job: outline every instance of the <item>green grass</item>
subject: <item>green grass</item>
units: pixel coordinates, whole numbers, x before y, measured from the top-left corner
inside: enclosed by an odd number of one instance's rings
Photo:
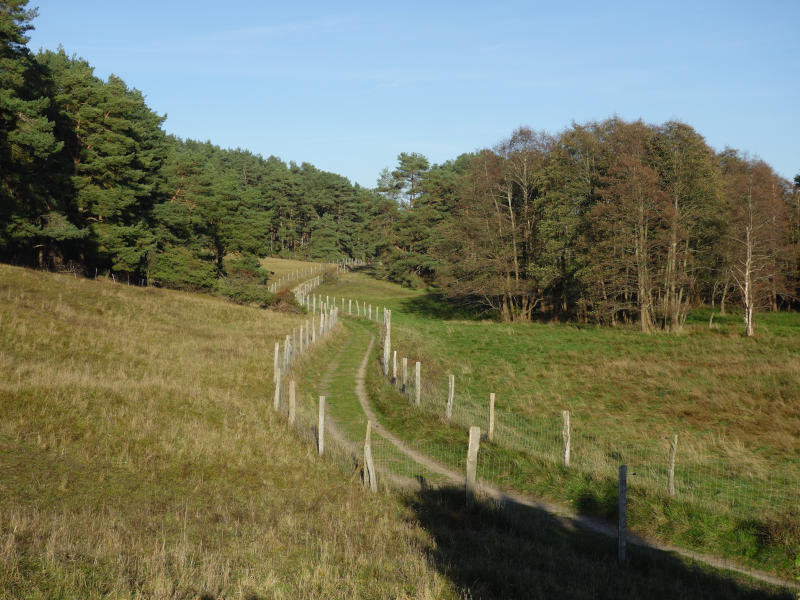
[[[0,266],[0,425],[0,598],[551,598],[790,598],[785,592],[689,564],[666,555],[631,552],[630,564],[618,568],[610,541],[574,531],[538,512],[499,511],[486,503],[469,510],[463,504],[463,490],[425,490],[420,493],[368,494],[355,479],[346,452],[320,460],[309,438],[318,393],[328,392],[332,414],[361,441],[363,433],[354,404],[352,370],[363,357],[363,341],[374,325],[347,322],[294,364],[301,426],[290,430],[283,415],[272,411],[272,361],[274,344],[306,318],[229,304],[215,298],[156,289],[140,289]],[[376,439],[375,448],[386,464],[409,476],[425,475]],[[462,437],[458,427],[431,425],[429,419],[419,421],[434,443]],[[385,387],[372,360],[367,385]],[[401,395],[396,406],[408,405]]]
[[[423,411],[410,407],[405,397],[373,391],[373,397],[394,430],[443,460],[458,460],[466,440],[465,427],[476,423],[485,430],[489,391],[497,392],[497,440],[480,451],[479,468],[484,477],[511,488],[541,494],[592,514],[609,515],[615,508],[608,491],[614,489],[617,464],[629,464],[631,491],[630,523],[639,532],[707,552],[723,554],[790,577],[795,572],[794,559],[800,549],[800,515],[797,504],[800,464],[800,349],[796,342],[800,333],[799,314],[759,315],[759,336],[754,339],[743,338],[738,315],[715,316],[713,329],[708,327],[709,312],[698,311],[691,316],[683,335],[644,335],[632,329],[554,324],[511,324],[459,319],[435,295],[405,289],[355,273],[317,290],[319,294],[354,298],[393,309],[393,344],[402,356],[423,362]],[[666,498],[666,465],[671,434],[679,433],[675,499]],[[561,468],[561,409],[572,412],[572,467]],[[455,423],[443,423],[448,372],[457,375]]]

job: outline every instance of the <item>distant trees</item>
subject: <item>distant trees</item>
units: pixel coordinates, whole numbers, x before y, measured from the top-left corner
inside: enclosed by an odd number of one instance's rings
[[[430,166],[427,158],[417,153],[401,153],[398,157],[398,166],[388,177],[384,174],[383,186],[379,191],[389,192],[393,197],[399,198],[409,206],[413,207],[421,192],[423,179]]]
[[[754,318],[755,311],[760,308],[778,309],[778,297],[788,297],[792,292],[786,281],[789,233],[788,226],[791,221],[784,183],[764,161],[746,160],[734,153],[726,153],[722,162],[729,226],[728,267],[742,302],[746,335],[751,336],[755,333]]]
[[[452,162],[427,168],[413,203],[400,203],[394,233],[396,251],[384,252],[388,276],[402,282],[410,269],[428,281],[440,283],[454,301],[483,306],[508,321],[528,320],[536,316],[590,320],[609,323],[636,322],[642,331],[680,331],[692,306],[737,300],[745,307],[746,332],[752,335],[754,311],[791,306],[797,301],[800,239],[800,193],[763,162],[748,159],[729,149],[717,154],[693,128],[676,120],[657,126],[613,118],[599,123],[574,124],[556,137],[521,127],[493,148],[460,157],[458,170]],[[447,186],[432,185],[443,172],[448,174]],[[435,209],[435,218],[421,219],[424,208]],[[425,252],[424,262],[416,253]]]
[[[161,127],[165,118],[149,109],[142,94],[112,74],[106,81],[96,77],[90,64],[60,49],[32,55],[25,45],[36,11],[26,9],[27,0],[5,0],[0,7],[0,259],[45,267],[110,273],[172,287],[217,289],[229,275],[228,257],[240,256],[238,271],[250,269],[255,263],[249,258],[271,254],[288,254],[324,260],[365,256],[379,246],[379,233],[370,228],[384,207],[382,197],[352,184],[343,177],[321,171],[308,164],[288,165],[273,156],[266,159],[242,150],[224,150],[212,145],[167,136]],[[413,198],[419,185],[418,160],[411,156],[397,183]]]
[[[367,190],[306,163],[300,165],[165,135],[163,119],[146,105],[142,94],[114,75],[102,81],[87,62],[57,49],[33,55],[25,45],[36,11],[27,9],[27,0],[4,0],[0,6],[0,259],[33,265],[126,275],[159,285],[198,289],[236,288],[236,276],[263,280],[256,257],[272,254],[329,260],[345,257],[377,257],[382,275],[409,285],[437,282],[453,300],[492,310],[507,322],[544,318],[635,324],[643,331],[679,331],[692,307],[704,302],[725,311],[726,302],[739,301],[744,308],[746,334],[753,335],[756,311],[796,307],[800,290],[800,173],[790,184],[765,164],[729,149],[716,153],[692,127],[676,121],[655,125],[618,119],[572,125],[556,136],[522,126],[495,146],[433,166],[421,153],[400,152],[395,168],[382,171],[376,190]]]

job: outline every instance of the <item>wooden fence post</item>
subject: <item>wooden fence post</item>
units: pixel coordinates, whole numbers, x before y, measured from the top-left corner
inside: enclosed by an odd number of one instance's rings
[[[570,423],[570,416],[569,411],[562,411],[563,425],[562,434],[564,447],[563,450],[563,463],[565,467],[570,467],[570,444],[571,440]]]
[[[421,397],[421,365],[419,361],[416,361],[415,368],[415,403],[418,407],[420,405]]]
[[[275,378],[274,399],[274,410],[277,411],[279,410],[280,401],[281,375],[281,371],[280,366],[276,372]]]
[[[401,389],[403,393],[407,393],[407,387],[408,365],[408,361],[407,357],[402,357],[402,385]]]
[[[390,330],[390,326],[387,324],[385,328],[384,342],[382,366],[383,368],[383,373],[386,378],[389,374],[390,346],[390,337],[391,335]]]
[[[490,393],[489,412],[488,441],[493,442],[495,419],[495,393]]]
[[[678,435],[674,433],[670,446],[668,480],[668,492],[670,497],[675,497],[675,492],[674,478],[675,464],[676,452],[678,440]]]
[[[325,396],[320,396],[319,399],[318,431],[318,451],[319,455],[323,455],[324,451],[324,441],[325,419]]]
[[[476,426],[472,426],[469,430],[469,441],[466,465],[466,502],[469,507],[474,503],[475,495],[475,490],[477,459],[480,441],[480,427]]]
[[[377,479],[371,449],[371,438],[370,434],[371,426],[371,422],[367,420],[367,426],[365,439],[364,454],[365,478],[365,486],[368,480],[370,489],[373,493],[377,493]]]
[[[279,368],[280,350],[280,343],[275,341],[274,369],[273,372],[273,379],[277,378]]]
[[[371,421],[367,420],[365,437],[364,448],[363,481],[362,482],[364,487],[368,487],[370,483],[370,479],[369,466],[367,460],[367,449],[371,444]]]
[[[393,350],[392,365],[392,383],[396,385],[397,381],[397,350]]]
[[[618,500],[619,504],[618,509],[619,514],[618,527],[618,559],[620,563],[625,562],[626,558],[626,502],[627,480],[627,465],[619,465],[619,483]]]
[[[454,375],[450,373],[449,378],[449,386],[447,403],[446,408],[446,417],[449,421],[452,417],[452,415],[454,396]]]
[[[294,426],[296,417],[296,396],[295,381],[296,380],[292,379],[289,384],[289,396],[288,419],[288,423],[290,426]]]
[[[348,299],[348,315],[351,315],[352,317],[352,299]]]

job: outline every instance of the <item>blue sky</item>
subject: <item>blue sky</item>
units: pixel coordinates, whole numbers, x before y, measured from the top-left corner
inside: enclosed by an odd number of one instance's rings
[[[184,1],[30,0],[40,10],[29,45],[34,50],[59,46],[89,61],[100,78],[114,73],[145,94],[150,108],[168,116],[164,129],[174,134],[317,166],[372,188],[382,167],[394,167],[399,152],[420,152],[436,163],[496,143],[521,125],[556,133],[575,121],[601,120],[613,115],[655,123],[677,118],[693,126],[718,150],[728,145],[764,159],[788,179],[800,170],[800,0],[751,2],[728,1],[612,2],[346,2]]]

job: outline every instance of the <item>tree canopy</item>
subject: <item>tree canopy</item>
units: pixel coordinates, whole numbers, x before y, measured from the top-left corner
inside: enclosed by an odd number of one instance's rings
[[[325,260],[374,257],[379,274],[407,285],[439,284],[452,301],[495,313],[507,321],[541,318],[636,324],[643,331],[679,331],[692,307],[705,303],[723,311],[732,300],[744,306],[747,331],[753,333],[753,311],[796,307],[800,289],[800,173],[791,182],[778,176],[768,164],[729,148],[716,152],[694,128],[677,120],[657,125],[615,118],[570,126],[556,135],[522,126],[495,145],[436,165],[417,152],[400,152],[395,168],[385,168],[372,191],[306,163],[298,164],[165,134],[164,119],[147,106],[143,94],[114,75],[101,80],[88,62],[59,49],[31,53],[26,44],[36,13],[25,0],[0,0],[0,260],[41,267],[123,275],[134,281],[181,288],[216,290],[233,286],[237,276],[263,281],[256,258],[270,255]]]
[[[353,184],[339,175],[321,171],[309,164],[287,164],[272,155],[266,159],[241,149],[222,149],[208,142],[178,139],[163,132],[164,116],[151,111],[141,93],[113,74],[106,81],[96,76],[90,63],[61,49],[31,54],[25,43],[37,11],[27,9],[27,0],[3,0],[0,22],[0,259],[22,264],[123,275],[133,280],[178,287],[214,289],[227,277],[227,256],[259,257],[271,254],[326,260],[368,256],[380,242],[372,226],[384,208],[382,196]]]
[[[791,183],[777,175],[767,164],[730,149],[715,152],[698,132],[684,122],[672,121],[659,125],[615,119],[574,125],[555,136],[522,126],[495,146],[425,170],[417,176],[418,192],[413,202],[399,202],[392,223],[393,247],[382,250],[386,276],[409,284],[414,277],[442,286],[451,300],[494,312],[507,321],[552,318],[610,323],[636,322],[642,331],[680,330],[690,309],[704,302],[725,311],[726,301],[738,300],[747,310],[795,307],[800,291],[800,195]],[[396,173],[405,172],[402,163],[415,154],[400,154]]]

